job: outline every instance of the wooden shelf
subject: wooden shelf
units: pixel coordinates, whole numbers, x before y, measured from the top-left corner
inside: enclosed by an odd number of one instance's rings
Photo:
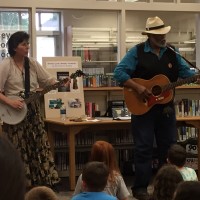
[[[176,87],[176,89],[200,89],[200,85],[184,85],[182,86]]]
[[[82,61],[82,64],[86,64],[95,63],[117,63],[119,61],[95,61],[91,60],[93,61]]]
[[[123,87],[84,87],[84,91],[113,91],[111,90],[118,91],[122,91],[123,89]],[[175,88],[179,90],[182,89],[200,89],[200,85],[191,85],[186,86],[181,86]]]
[[[86,87],[82,89],[85,91],[121,91],[124,89],[121,87]]]
[[[189,116],[185,117],[177,117],[176,120],[179,121],[200,121],[200,116]]]

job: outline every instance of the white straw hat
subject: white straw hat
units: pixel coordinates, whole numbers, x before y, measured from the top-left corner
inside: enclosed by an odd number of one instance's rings
[[[146,31],[144,31],[143,30],[142,35],[147,35],[148,33],[151,34],[166,34],[171,30],[171,26],[165,26],[163,21],[158,17],[157,16],[155,17],[151,17],[147,19],[146,24]]]

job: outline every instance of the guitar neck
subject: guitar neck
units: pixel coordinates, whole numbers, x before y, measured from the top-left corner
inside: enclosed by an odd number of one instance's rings
[[[57,88],[69,80],[69,78],[66,78],[52,85],[50,85],[44,88],[42,91],[35,93],[29,97],[30,98],[25,99],[25,103],[28,104],[35,100],[39,98],[50,91]],[[79,77],[85,75],[81,70],[77,70],[76,72],[71,74],[70,78],[76,79],[76,77]]]
[[[50,91],[57,88],[60,84],[61,86],[61,83],[57,83],[52,85],[51,85],[44,88],[42,91],[34,93],[34,94],[29,97],[30,98],[25,99],[25,103],[28,104],[32,102],[33,101],[34,101]]]
[[[197,80],[200,76],[200,75],[196,75],[191,77],[183,79],[182,79],[176,82],[169,83],[169,84],[163,87],[163,91],[165,91],[173,89],[176,87],[186,84],[187,84],[197,81]]]

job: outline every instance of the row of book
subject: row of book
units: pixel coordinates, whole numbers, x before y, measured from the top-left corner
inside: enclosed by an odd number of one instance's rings
[[[134,173],[135,169],[134,162],[134,153],[133,148],[131,149],[115,149],[117,161],[120,168],[121,173],[126,175]],[[58,171],[68,171],[69,169],[69,154],[66,152],[56,152],[55,155],[55,161],[56,167]],[[86,151],[84,152],[76,152],[76,159],[75,157],[76,168],[77,172],[79,170],[81,171],[86,163],[90,160],[90,151]],[[158,160],[155,156],[152,161],[152,169],[156,170],[159,166]],[[195,164],[191,162],[193,159],[188,158],[187,160],[190,165]]]
[[[178,101],[175,101],[175,104],[176,114],[178,117],[193,116],[200,116],[200,100],[183,99],[182,99]]]
[[[114,73],[106,73],[105,75],[101,74],[91,75],[85,75],[83,78],[83,87],[114,87],[118,86],[118,82],[114,79],[113,74]]]
[[[73,47],[73,56],[80,56],[82,61],[83,62],[98,61],[102,61],[117,60],[117,48],[115,47],[98,47],[100,48],[88,47],[89,48],[85,47],[83,48],[77,47]]]
[[[188,140],[190,138],[197,138],[198,136],[198,128],[193,127],[181,126],[177,128],[177,140],[178,142],[182,142]]]
[[[92,102],[85,102],[85,114],[89,117],[95,117],[95,112],[98,111],[98,105],[96,103]]]
[[[130,130],[116,130],[114,133],[108,130],[105,134],[107,136],[103,138],[114,145],[118,145],[123,144],[121,145],[128,144],[133,144],[133,136]],[[77,134],[75,140],[76,147],[77,146],[90,146],[90,148],[92,144],[99,139],[99,133],[98,133],[94,131],[86,131],[79,134]],[[68,145],[67,136],[66,134],[57,133],[54,137],[54,144],[56,148],[63,147],[67,147]]]
[[[103,138],[105,139],[114,145],[127,144],[133,144],[134,140],[133,141],[133,136],[130,130],[117,130],[113,133],[108,130],[103,134],[107,136]],[[99,133],[96,131],[86,131],[84,132],[76,135],[76,137],[75,142],[76,146],[91,146],[99,137]],[[181,126],[177,128],[177,141],[179,142],[183,142],[191,138],[195,138],[194,139],[198,138],[198,132],[199,134],[198,128],[185,126]],[[67,147],[68,145],[67,136],[66,134],[58,133],[54,135],[55,139],[54,137],[55,144],[54,142],[55,147]]]
[[[57,170],[61,171],[65,171],[69,170],[69,153],[67,152],[56,152],[55,155],[55,162]],[[133,160],[133,149],[116,149],[116,155],[117,161],[119,166],[123,166],[124,163],[128,161]],[[87,151],[83,152],[76,152],[75,156],[76,170],[82,170],[84,166],[90,159],[90,151]]]

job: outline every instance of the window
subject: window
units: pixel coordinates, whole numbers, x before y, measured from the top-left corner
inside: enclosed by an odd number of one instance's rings
[[[61,35],[61,31],[60,20],[61,16],[60,12],[51,12],[37,11],[36,16],[36,21],[37,39],[36,37],[37,45],[37,50],[36,48],[37,55],[37,59],[42,65],[42,57],[50,57],[57,56],[61,55],[61,47],[61,39],[60,41]]]
[[[12,10],[11,12],[11,9],[0,9],[0,60],[1,62],[4,58],[9,56],[8,53],[7,49],[6,44],[11,34],[12,34],[17,31],[22,30],[28,32],[29,32],[29,15],[28,10]]]

